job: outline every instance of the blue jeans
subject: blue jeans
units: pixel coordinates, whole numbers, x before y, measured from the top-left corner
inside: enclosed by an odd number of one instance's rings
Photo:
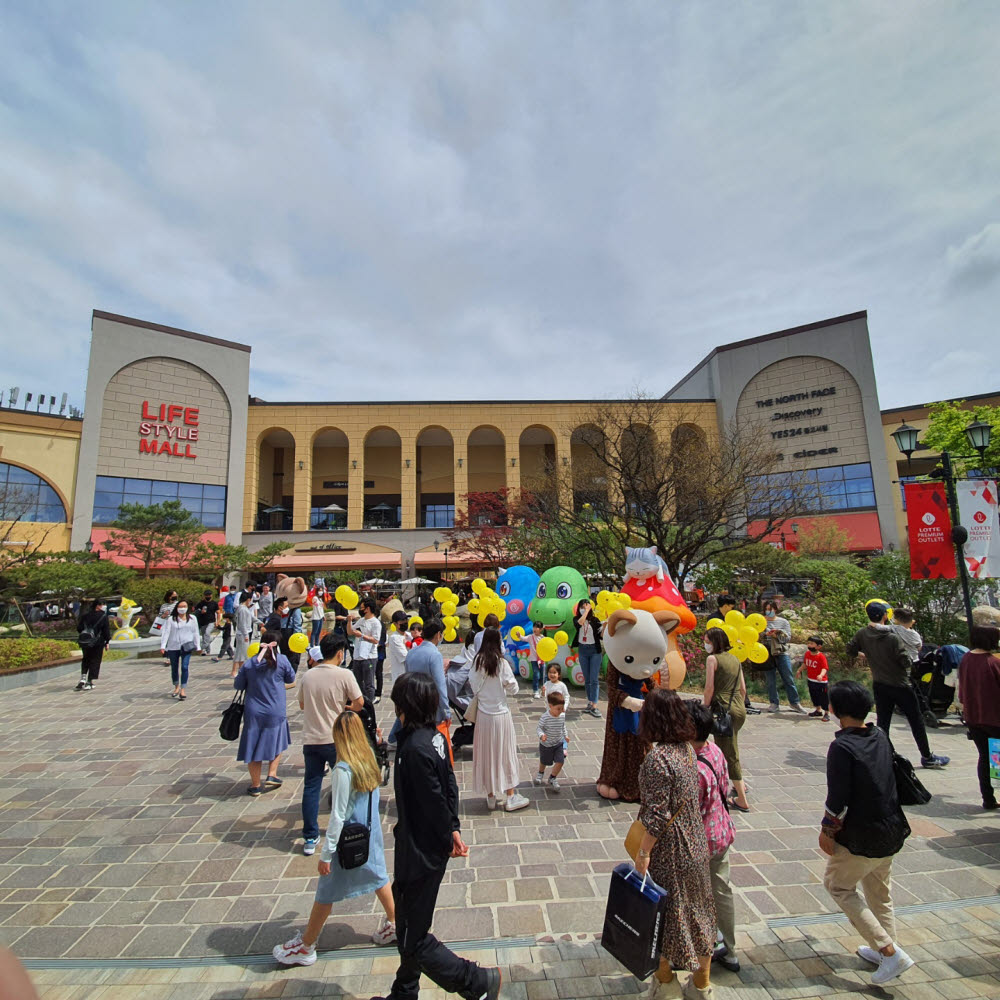
[[[323,619],[317,619],[312,621],[311,626],[311,632],[310,645],[313,646],[317,645],[320,639],[320,636],[323,623]]]
[[[303,835],[304,839],[314,839],[319,837],[318,815],[325,764],[329,764],[331,768],[337,763],[337,756],[334,744],[304,745],[303,750],[305,770],[302,801]]]
[[[578,651],[580,667],[584,677],[586,696],[589,705],[596,705],[599,697],[599,681],[602,653],[596,644],[580,644]]]
[[[397,716],[394,720],[386,741],[390,744],[395,745],[397,741],[396,738],[398,733],[402,727],[398,717]]]
[[[190,653],[183,653],[179,650],[171,650],[166,652],[171,668],[171,677],[174,685],[178,687],[178,680],[181,687],[188,685],[189,669]]]
[[[776,664],[776,669],[765,671],[770,704],[779,704],[777,682],[777,675],[780,674],[789,702],[793,706],[799,704],[800,698],[794,680],[789,656],[785,653],[772,656],[772,662]]]
[[[538,692],[542,683],[544,664],[540,661],[529,661],[529,666],[534,692]]]

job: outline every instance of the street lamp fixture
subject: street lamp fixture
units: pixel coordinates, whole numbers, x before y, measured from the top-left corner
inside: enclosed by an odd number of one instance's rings
[[[902,423],[896,431],[892,432],[892,436],[898,448],[906,457],[908,461],[913,453],[917,448],[918,438],[919,433],[917,429],[906,424]]]
[[[94,548],[94,543],[92,539],[88,539],[84,547],[88,554],[92,552]]]
[[[976,420],[970,424],[964,429],[971,446],[979,453],[981,459],[985,456],[985,452],[990,445],[992,426],[988,423]]]

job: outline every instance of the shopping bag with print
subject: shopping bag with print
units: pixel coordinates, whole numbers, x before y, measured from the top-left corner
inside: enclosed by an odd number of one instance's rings
[[[668,894],[648,877],[640,876],[631,863],[622,863],[613,869],[601,942],[603,947],[630,972],[642,980],[647,979],[659,966],[664,934]]]

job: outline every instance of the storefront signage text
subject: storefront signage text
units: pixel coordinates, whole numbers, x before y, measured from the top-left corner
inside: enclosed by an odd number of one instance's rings
[[[150,405],[149,401],[143,401],[141,412],[139,451],[146,454],[161,455],[190,459],[198,458],[191,448],[191,443],[199,440],[199,408],[163,403]],[[181,442],[185,442],[182,449]]]
[[[336,543],[324,543],[324,544],[300,546],[296,546],[295,551],[298,552],[323,551],[350,552],[356,551],[355,547],[344,546]]]
[[[756,400],[755,404],[758,409],[769,408],[776,405],[783,405],[788,403],[799,402],[811,399],[817,399],[836,394],[836,386],[830,386],[823,388],[789,394],[782,396]]]

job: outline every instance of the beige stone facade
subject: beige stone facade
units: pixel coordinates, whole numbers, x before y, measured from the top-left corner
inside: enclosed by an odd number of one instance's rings
[[[740,396],[735,416],[741,427],[754,426],[781,451],[788,469],[804,469],[869,462],[870,457],[860,390],[853,376],[841,366],[824,358],[810,357],[790,357],[770,365],[751,378]]]
[[[97,475],[226,485],[231,421],[230,407],[225,395],[216,382],[201,369],[181,359],[158,357],[140,360],[124,367],[111,378],[106,389],[100,427],[101,445],[97,460]]]

